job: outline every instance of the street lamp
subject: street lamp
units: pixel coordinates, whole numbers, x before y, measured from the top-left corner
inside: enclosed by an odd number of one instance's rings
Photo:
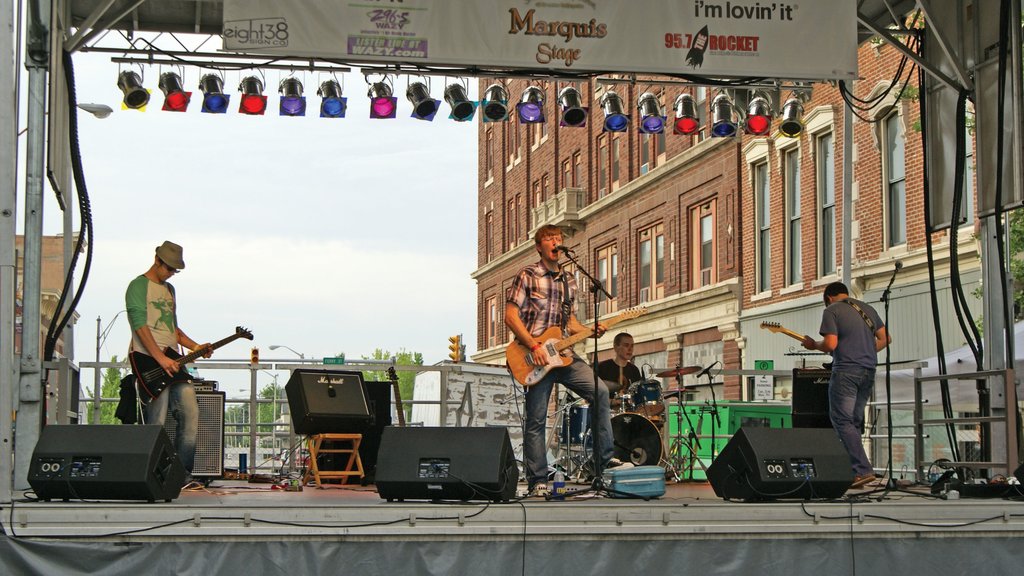
[[[275,350],[279,348],[283,348],[289,350],[301,358],[299,359],[306,359],[304,354],[293,349],[285,345],[278,345],[270,345],[269,348],[271,350]]]

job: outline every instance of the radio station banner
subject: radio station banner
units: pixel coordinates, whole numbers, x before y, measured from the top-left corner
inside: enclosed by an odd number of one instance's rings
[[[354,63],[360,62],[550,70],[562,72],[691,74],[714,77],[764,77],[803,80],[855,79],[856,75],[857,23],[855,0],[768,1],[764,0],[574,0],[556,1],[526,0],[224,0],[223,48],[229,51],[334,59]]]

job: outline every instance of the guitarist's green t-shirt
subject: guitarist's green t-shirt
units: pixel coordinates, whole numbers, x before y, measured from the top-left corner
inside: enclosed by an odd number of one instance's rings
[[[148,326],[157,344],[162,348],[177,348],[177,331],[174,288],[170,283],[161,284],[151,281],[144,275],[140,275],[130,283],[126,292],[126,311],[132,331],[131,351],[149,354],[136,332],[142,325]]]

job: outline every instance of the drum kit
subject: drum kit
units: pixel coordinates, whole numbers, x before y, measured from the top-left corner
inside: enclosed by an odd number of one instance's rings
[[[677,480],[682,479],[682,473],[688,462],[691,468],[695,460],[703,469],[704,465],[696,456],[693,427],[682,425],[684,395],[688,390],[682,386],[682,376],[703,371],[702,366],[681,366],[655,373],[654,377],[633,383],[619,393],[613,395],[611,425],[614,443],[614,456],[624,462],[629,462],[637,466],[662,465]],[[555,414],[561,465],[567,476],[583,480],[590,475],[590,461],[592,453],[592,437],[590,429],[590,406],[581,398],[567,396]],[[667,425],[668,403],[673,397],[677,402],[675,435],[670,438]],[[676,378],[677,388],[665,390],[657,378]]]

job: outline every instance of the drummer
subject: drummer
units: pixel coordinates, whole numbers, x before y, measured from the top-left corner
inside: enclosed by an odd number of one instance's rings
[[[621,332],[616,335],[613,342],[615,357],[598,363],[598,376],[609,389],[611,400],[610,406],[614,410],[620,408],[624,397],[631,385],[642,380],[642,375],[640,371],[631,361],[633,357],[634,339],[629,333]]]

